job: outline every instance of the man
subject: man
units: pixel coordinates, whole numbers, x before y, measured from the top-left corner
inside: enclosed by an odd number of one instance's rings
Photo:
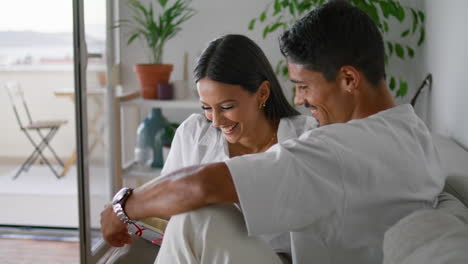
[[[250,236],[289,231],[290,252],[284,252],[296,263],[382,263],[382,243],[384,232],[402,217],[418,209],[433,207],[444,183],[437,155],[428,130],[409,105],[395,106],[385,81],[383,40],[377,28],[365,13],[345,2],[330,2],[311,12],[283,34],[280,40],[281,50],[287,59],[290,79],[296,86],[295,103],[305,105],[320,123],[320,127],[304,134],[298,139],[275,145],[265,153],[238,157],[224,162],[188,168],[173,173],[135,190],[118,213],[133,220],[153,216],[171,219],[157,260],[162,263],[280,263],[273,251],[254,237],[248,237],[245,228]],[[102,212],[102,230],[105,238],[111,245],[120,246],[130,242],[126,227],[109,207]],[[231,203],[240,203],[242,214],[234,207]]]

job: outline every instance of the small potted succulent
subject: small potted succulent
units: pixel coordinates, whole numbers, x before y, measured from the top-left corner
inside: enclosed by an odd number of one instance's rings
[[[173,69],[173,64],[164,64],[162,61],[164,47],[167,41],[175,36],[181,29],[181,24],[188,20],[196,14],[196,11],[190,7],[191,0],[177,0],[173,1],[167,0],[152,0],[147,6],[139,0],[125,0],[131,15],[130,19],[119,20],[115,27],[128,28],[129,32],[127,43],[129,45],[133,43],[136,39],[140,39],[146,45],[149,63],[135,65],[134,70],[138,77],[141,88],[141,94],[144,99],[158,99],[157,88],[158,83],[168,83]],[[152,5],[154,1],[157,5]]]

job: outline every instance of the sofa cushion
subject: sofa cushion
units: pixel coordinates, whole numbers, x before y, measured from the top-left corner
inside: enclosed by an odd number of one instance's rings
[[[446,137],[435,134],[433,134],[433,141],[438,151],[441,161],[441,165],[445,175],[447,178],[445,187],[445,191],[455,196],[468,207],[468,151],[454,141]]]
[[[460,175],[461,176],[449,176],[446,181],[445,188],[444,186],[444,191],[449,193],[456,197],[459,200],[467,207],[468,207],[468,176],[464,176]],[[466,173],[468,174],[468,169]]]
[[[468,257],[468,252],[466,246],[468,243],[468,210],[460,201],[450,194],[444,193],[439,198],[440,203],[437,209],[429,209],[417,211],[402,219],[385,233],[383,246],[384,264],[441,263],[453,264],[462,263],[466,264]]]
[[[439,203],[436,209],[436,211],[442,212],[446,214],[454,216],[468,227],[468,209],[461,201],[451,194],[446,192],[442,192],[438,197]]]

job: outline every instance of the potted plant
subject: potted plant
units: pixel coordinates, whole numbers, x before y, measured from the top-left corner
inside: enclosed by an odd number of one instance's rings
[[[191,0],[178,0],[172,1],[164,0],[149,0],[153,1],[146,5],[139,0],[127,0],[126,4],[131,14],[131,19],[119,20],[117,27],[124,27],[129,29],[128,45],[132,44],[136,39],[140,39],[146,46],[149,62],[146,64],[139,64],[135,65],[134,70],[138,77],[141,88],[141,94],[143,98],[150,99],[158,99],[157,88],[158,83],[168,83],[173,69],[173,64],[163,64],[162,59],[164,48],[167,41],[175,36],[181,29],[180,25],[195,15],[196,11],[190,7]],[[153,6],[154,1],[158,7]],[[173,4],[168,3],[173,2]]]

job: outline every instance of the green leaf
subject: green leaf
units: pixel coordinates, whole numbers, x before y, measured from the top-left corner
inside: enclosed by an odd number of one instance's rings
[[[288,69],[287,65],[284,65],[282,69],[282,74],[284,78],[285,76],[285,79],[288,75]]]
[[[292,4],[289,5],[289,10],[290,14],[294,17],[296,14],[296,9],[294,5]]]
[[[253,30],[254,28],[254,24],[255,26],[256,19],[255,18],[251,20],[248,27],[249,30]]]
[[[406,82],[402,80],[400,80],[400,87],[397,92],[396,95],[396,97],[403,97],[407,94],[408,90],[408,86],[407,82]]]
[[[396,43],[395,46],[395,51],[396,55],[402,59],[404,59],[404,50],[402,46],[398,43]]]
[[[417,43],[418,46],[421,46],[425,39],[425,29],[426,28],[422,27],[420,32],[420,36],[419,39]]]
[[[312,9],[321,5],[321,3],[317,3],[317,1],[311,2],[313,1],[301,1],[303,2],[298,2],[297,6],[298,12],[299,10],[299,15],[301,15],[306,11],[308,11]]]
[[[403,38],[407,36],[408,36],[409,32],[410,34],[410,29],[409,29],[405,30],[405,31],[401,33],[401,37]]]
[[[413,19],[412,30],[413,35],[416,31],[418,24],[419,21],[418,18],[417,12],[412,8],[411,9]]]
[[[409,57],[413,58],[415,53],[414,51],[415,50],[408,46],[405,48],[407,48],[407,52],[409,56]]]
[[[377,8],[374,5],[366,3],[365,1],[358,1],[354,3],[356,4],[355,5],[362,10],[373,20],[376,25],[380,26],[381,24],[380,19]]]
[[[291,2],[291,6],[293,6],[293,7],[299,14],[300,16],[300,10],[301,12],[300,7],[300,5],[298,1],[299,0],[292,0]]]
[[[260,21],[263,22],[266,20],[266,11],[263,11],[260,16]]]
[[[129,38],[127,42],[127,45],[130,45],[137,37],[138,39],[139,34],[137,33],[133,33],[135,34],[132,34]]]
[[[281,4],[279,0],[275,0],[274,5],[274,11],[273,15],[274,15],[278,14],[281,10]]]
[[[269,26],[268,25],[264,28],[263,33],[263,39],[265,39],[269,32]]]
[[[425,19],[425,15],[422,11],[418,11],[418,14],[420,19],[424,24]]]
[[[282,65],[284,62],[284,60],[280,59],[282,60],[279,60],[275,68],[275,74],[278,75],[281,73]]]
[[[405,18],[405,11],[403,7],[397,2],[396,1],[395,5],[397,9],[396,12],[395,16],[396,18],[399,22],[403,22],[403,21]]]
[[[383,24],[384,28],[384,32],[389,32],[389,26],[386,20],[385,22],[384,20]]]
[[[389,55],[390,57],[393,53],[394,48],[392,43],[391,42],[387,42],[387,46],[389,51]]]
[[[387,17],[388,19],[390,12],[391,14],[392,8],[392,7],[388,2],[384,1],[380,1],[379,3],[381,11],[382,9],[382,13],[386,19]]]
[[[168,0],[159,0],[160,5],[161,5],[164,9],[166,5],[168,1]]]
[[[276,22],[278,23],[274,23],[273,25],[270,25],[269,29],[269,33],[273,32],[279,27],[285,24],[281,22]]]
[[[389,88],[393,91],[396,87],[396,82],[394,77],[392,76],[390,79]]]

